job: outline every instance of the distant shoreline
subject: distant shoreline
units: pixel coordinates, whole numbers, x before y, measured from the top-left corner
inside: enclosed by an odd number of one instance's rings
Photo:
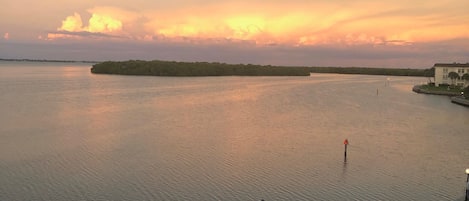
[[[190,76],[310,76],[310,73],[307,67],[293,67],[267,66],[247,64],[234,64],[199,62],[185,62],[163,61],[156,60],[152,61],[131,60],[129,61],[125,61],[115,62],[111,61],[94,64],[91,69],[91,73],[100,74],[137,75],[160,76],[177,76],[181,77],[185,76],[189,77]]]
[[[214,62],[188,62],[166,61],[155,60],[151,61],[133,60],[128,61],[112,61],[97,63],[91,69],[91,73],[104,74],[135,75],[170,76],[229,76],[233,75],[252,76],[308,76],[312,73],[324,73],[347,74],[375,75],[396,76],[434,77],[434,68],[427,69],[381,68],[355,67],[324,67],[288,66],[255,65],[253,64],[230,64]]]
[[[66,60],[56,60],[38,59],[8,59],[0,58],[0,61],[4,61],[21,62],[43,62],[60,63],[86,63],[95,64],[100,62],[98,61],[86,61]]]
[[[434,68],[424,69],[400,68],[388,68],[366,67],[337,67],[299,66],[278,66],[266,65],[244,64],[230,64],[215,62],[188,62],[166,61],[160,61],[158,62],[178,63],[182,63],[191,65],[198,64],[218,65],[229,66],[247,66],[268,67],[268,68],[272,67],[277,68],[277,67],[284,68],[298,68],[307,69],[311,73],[322,73],[345,74],[375,75],[394,76],[405,76],[428,77],[434,77]],[[38,59],[10,59],[0,58],[0,61],[23,62],[41,62],[64,63],[79,63],[94,64],[92,65],[103,63],[105,62],[100,61],[91,61],[83,60],[79,61],[75,60],[60,60]],[[152,61],[147,61],[133,60],[140,62],[150,62]],[[116,62],[130,62],[128,61],[113,61]],[[111,74],[119,74],[117,73],[108,73]],[[199,76],[197,75],[188,75],[191,76]],[[127,73],[122,73],[123,76]],[[158,76],[164,76],[163,74]],[[170,74],[165,76],[171,76]],[[146,75],[151,75],[147,73]]]

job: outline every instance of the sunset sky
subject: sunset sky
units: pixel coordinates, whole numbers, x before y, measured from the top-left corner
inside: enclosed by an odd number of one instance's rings
[[[102,60],[153,59],[187,61],[212,61],[232,63],[243,63],[320,66],[353,66],[421,68],[430,67],[437,62],[469,62],[469,0],[457,0],[432,1],[424,0],[284,0],[163,0],[148,1],[144,0],[125,1],[121,0],[71,0],[67,1],[51,0],[34,1],[30,0],[4,0],[0,9],[0,58],[62,59],[67,60]]]

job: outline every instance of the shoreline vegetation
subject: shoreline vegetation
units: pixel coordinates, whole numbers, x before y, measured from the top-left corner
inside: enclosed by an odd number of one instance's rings
[[[428,85],[415,85],[412,90],[417,93],[429,94],[436,95],[452,96],[456,96],[460,95],[462,90],[458,88],[459,89],[447,87],[439,87]]]
[[[130,60],[128,61],[108,61],[94,64],[91,69],[91,73],[102,74],[136,75],[171,76],[308,76],[312,73],[325,73],[348,74],[378,75],[401,76],[409,76],[434,77],[434,68],[427,69],[379,68],[355,67],[295,67],[245,64],[230,64],[214,62],[187,62],[165,61],[156,60],[150,61]]]
[[[100,63],[97,61],[88,61],[84,60],[80,61],[72,60],[57,60],[39,59],[6,59],[0,58],[0,61],[20,62],[43,62],[60,63],[86,63],[93,64]]]
[[[412,90],[417,93],[425,94],[438,95],[449,96],[451,100],[452,103],[458,104],[464,106],[469,107],[469,87],[463,88],[447,85],[449,86],[440,86],[438,87],[431,84],[427,84],[425,85],[415,85]]]
[[[129,60],[131,61],[110,61],[94,64],[91,70],[92,73],[103,74],[135,75],[171,76],[310,76],[310,73],[307,67],[293,67],[267,66],[247,64],[248,65],[240,64],[232,65],[234,64],[199,62],[186,62],[164,61],[155,60],[151,61]]]
[[[92,73],[130,75],[147,75],[170,76],[221,76],[230,75],[229,71],[234,75],[238,75],[253,76],[257,73],[270,70],[275,72],[265,73],[265,75],[278,76],[282,75],[287,76],[290,74],[301,74],[301,76],[310,76],[305,72],[316,73],[351,74],[374,75],[403,76],[430,77],[434,77],[434,68],[424,69],[398,68],[384,68],[362,67],[329,67],[283,66],[260,65],[246,64],[229,64],[214,62],[187,62],[165,61],[156,60],[152,61],[131,60],[127,61],[108,61],[104,62],[94,61],[58,60],[36,59],[8,59],[0,58],[0,61],[25,62],[46,62],[69,63],[86,63],[93,64],[91,71]],[[124,66],[129,66],[131,69],[121,68]],[[157,73],[158,69],[162,70],[160,75]],[[285,68],[294,69],[293,71],[286,70]],[[108,66],[114,63],[116,67]],[[247,67],[253,67],[253,69],[247,69]],[[175,69],[168,69],[172,66]],[[294,70],[298,73],[293,73]]]

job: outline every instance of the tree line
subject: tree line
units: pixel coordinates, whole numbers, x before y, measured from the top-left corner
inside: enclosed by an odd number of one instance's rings
[[[291,67],[264,65],[242,64],[230,64],[214,62],[187,62],[165,61],[156,60],[150,61],[130,60],[128,61],[108,61],[95,64],[91,69],[91,73],[131,75],[143,75],[166,76],[308,76],[312,73],[328,73],[351,74],[381,75],[400,76],[417,76],[434,77],[434,68],[426,69],[402,69],[380,68],[348,67]]]
[[[415,69],[405,68],[407,69],[401,68],[377,68],[357,67],[311,67],[311,72],[318,73],[327,73],[350,74],[355,74],[378,75],[401,76],[411,76],[430,77],[434,77],[434,73],[435,71],[433,67],[429,69]]]
[[[91,72],[94,73],[115,74],[132,75],[143,75],[166,76],[309,76],[310,73],[307,67],[290,67],[268,66],[246,64],[248,65],[240,64],[211,63],[205,62],[186,62],[164,61],[157,61],[159,60],[149,61],[132,60],[128,61],[124,61],[120,62],[110,61],[100,63],[93,65]]]

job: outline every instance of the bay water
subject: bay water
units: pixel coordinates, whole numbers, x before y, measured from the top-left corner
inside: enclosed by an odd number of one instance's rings
[[[469,167],[469,108],[451,103],[448,97],[412,93],[412,86],[427,82],[428,78],[356,75],[314,74],[308,77],[166,77],[104,75],[90,74],[90,64],[58,63],[0,62],[0,200],[16,201],[35,200],[246,200],[463,200],[466,177],[464,170]],[[344,138],[349,140],[347,160],[344,160]]]

